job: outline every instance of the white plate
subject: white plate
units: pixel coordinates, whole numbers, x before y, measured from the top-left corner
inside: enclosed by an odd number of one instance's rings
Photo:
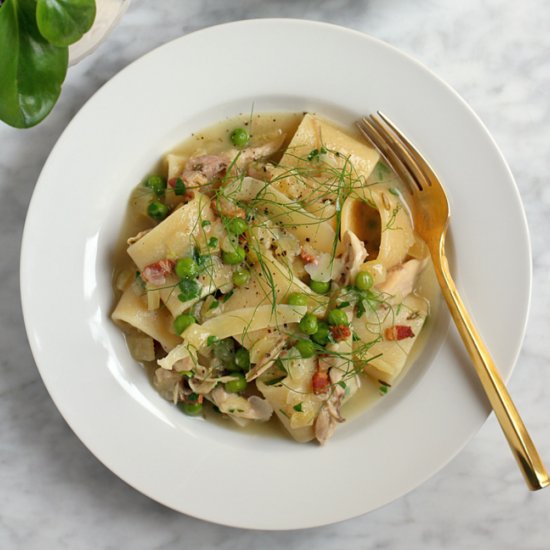
[[[279,438],[258,437],[186,417],[156,394],[140,366],[131,360],[119,330],[111,324],[111,252],[121,225],[130,191],[163,153],[194,131],[238,112],[278,110],[314,110],[348,125],[362,114],[382,108],[431,160],[450,194],[457,284],[504,376],[510,376],[522,342],[530,294],[530,247],[524,214],[513,179],[497,147],[476,116],[454,92],[423,67],[390,46],[356,32],[324,24],[291,20],[259,20],[234,23],[207,29],[168,43],[129,66],[99,90],[74,118],[54,148],[42,172],[30,206],[24,234],[21,268],[22,301],[29,339],[44,382],[61,413],[81,440],[106,466],[139,491],[176,510],[222,524],[251,528],[290,529],[322,525],[359,515],[396,499],[434,474],[456,454],[485,421],[489,411],[454,329],[447,334],[445,319],[440,320],[429,345],[405,380],[373,409],[342,426],[327,446],[301,445]]]

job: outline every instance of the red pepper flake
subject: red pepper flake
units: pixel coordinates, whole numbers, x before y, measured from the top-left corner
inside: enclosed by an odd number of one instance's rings
[[[385,330],[384,335],[386,340],[395,341],[402,340],[410,337],[414,337],[415,335],[411,327],[406,325],[395,325],[386,329]]]
[[[342,325],[337,325],[330,327],[330,331],[333,338],[336,342],[342,341],[347,339],[352,335],[351,330],[349,326],[341,324]]]
[[[312,379],[312,386],[314,394],[318,395],[319,394],[325,393],[329,385],[329,379],[328,372],[324,371],[318,371],[313,374]]]
[[[164,259],[148,265],[142,270],[141,275],[142,279],[146,282],[158,286],[166,283],[166,276],[172,272],[175,266],[175,261],[168,259]]]
[[[175,188],[177,181],[180,178],[173,177],[175,178],[170,178],[167,183],[170,187]]]

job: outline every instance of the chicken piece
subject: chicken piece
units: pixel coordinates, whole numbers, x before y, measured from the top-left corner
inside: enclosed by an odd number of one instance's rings
[[[272,367],[286,345],[288,338],[286,335],[281,335],[273,344],[271,351],[264,356],[246,375],[246,381],[252,381]]]
[[[235,158],[236,156],[235,164],[238,169],[243,169],[252,163],[265,158],[269,157],[279,151],[285,139],[285,134],[282,134],[275,139],[259,146],[246,148],[236,153]]]
[[[426,264],[426,260],[411,259],[390,269],[387,273],[385,281],[375,287],[381,292],[393,296],[398,296],[403,298],[409,295],[414,289],[418,276]]]
[[[161,396],[167,400],[176,403],[177,401],[182,378],[180,374],[161,368],[157,368],[154,375],[153,384]]]
[[[351,358],[352,340],[351,331],[349,337],[341,342],[328,344],[327,348],[329,355],[318,357],[318,373],[328,373],[328,384],[325,392],[316,395],[324,401],[315,423],[314,430],[316,439],[323,445],[332,435],[337,424],[346,421],[340,412],[342,406],[357,390],[360,386],[360,379],[354,370]],[[351,318],[351,311],[348,311],[348,318]]]
[[[207,185],[224,176],[230,167],[236,167],[238,171],[246,172],[249,166],[261,159],[267,158],[279,150],[285,138],[284,134],[276,139],[260,146],[252,147],[241,150],[235,149],[217,154],[209,154],[192,157],[188,160],[181,174],[181,177],[185,184],[191,187],[199,187]]]
[[[187,162],[181,176],[183,180],[187,185],[195,187],[206,185],[215,179],[224,175],[230,163],[230,157],[224,154],[210,155],[202,155],[190,158]]]
[[[361,266],[365,261],[368,255],[368,254],[363,242],[350,230],[346,230],[342,241],[344,249],[342,256],[343,264],[341,274],[338,281],[341,284],[345,286],[351,284],[354,280]]]
[[[240,419],[260,421],[268,421],[271,417],[273,410],[271,406],[266,400],[256,396],[252,396],[248,398],[232,393],[227,393],[220,385],[209,394],[212,400],[222,413],[224,413],[235,419]]]
[[[332,436],[335,430],[337,423],[331,415],[326,407],[322,407],[315,421],[314,427],[314,431],[315,437],[319,442],[322,445]]]

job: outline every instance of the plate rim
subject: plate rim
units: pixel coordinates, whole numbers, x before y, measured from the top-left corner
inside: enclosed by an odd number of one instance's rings
[[[331,29],[341,32],[356,35],[394,53],[417,67],[446,88],[467,110],[474,118],[498,156],[500,164],[506,171],[512,184],[515,202],[519,208],[524,235],[527,255],[530,261],[522,268],[526,269],[527,283],[526,293],[528,297],[518,347],[512,362],[512,367],[505,380],[509,379],[517,363],[527,328],[531,305],[532,283],[532,251],[528,223],[518,186],[508,165],[496,142],[479,117],[462,97],[448,84],[415,58],[394,46],[360,31],[329,23],[297,19],[273,18],[263,18],[229,22],[201,29],[177,38],[157,47],[130,63],[105,83],[87,100],[68,124],[52,149],[42,169],[29,205],[23,233],[20,260],[20,283],[21,299],[26,332],[35,362],[45,385],[56,406],[75,434],[92,453],[118,477],[140,492],[174,510],[183,511],[158,496],[153,496],[126,476],[115,470],[95,453],[91,445],[80,436],[77,428],[63,411],[63,406],[52,396],[55,392],[50,386],[40,366],[40,351],[32,332],[32,321],[29,320],[32,307],[25,292],[28,279],[27,261],[31,246],[29,234],[30,230],[28,222],[36,209],[37,191],[51,160],[56,155],[56,151],[63,146],[65,136],[73,126],[77,124],[83,111],[95,100],[96,96],[114,81],[123,79],[127,71],[168,46],[200,33],[211,32],[228,27],[263,24],[287,24]],[[403,491],[401,497],[419,486],[442,469],[447,464],[461,451],[482,427],[488,416],[488,413],[477,428],[459,445],[458,449],[434,470],[419,481],[415,480],[414,484]],[[331,522],[324,521],[299,527],[274,527],[268,529],[281,530],[320,526],[359,516],[394,501],[393,497],[375,508],[337,519]],[[225,523],[219,520],[185,511],[185,513],[201,519],[226,525],[255,529],[266,529],[265,525],[255,526],[247,524],[238,525],[233,522]]]

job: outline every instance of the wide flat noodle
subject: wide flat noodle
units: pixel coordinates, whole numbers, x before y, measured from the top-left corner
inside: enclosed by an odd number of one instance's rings
[[[282,170],[297,168],[310,168],[311,164],[307,159],[312,151],[319,150],[323,147],[330,151],[337,151],[339,155],[335,162],[337,168],[343,169],[346,164],[352,166],[358,180],[357,184],[362,185],[370,175],[379,159],[379,153],[370,147],[327,122],[322,120],[311,114],[306,114],[303,119],[279,164]],[[290,174],[288,178],[283,177],[277,180],[274,184],[281,192],[292,198],[297,198],[308,194],[308,185],[307,178],[294,177]]]
[[[256,380],[257,387],[272,407],[281,422],[293,438],[299,442],[307,442],[314,438],[313,425],[322,404],[321,400],[312,392],[311,381],[317,367],[315,358],[307,359],[298,358],[284,363],[289,375],[282,380],[280,384],[268,385],[260,379]],[[293,407],[301,404],[300,411],[296,411]]]
[[[170,180],[170,179],[180,177],[183,171],[186,161],[187,163],[188,157],[186,156],[173,154],[169,154],[165,156],[165,161],[167,169],[167,179]]]
[[[247,331],[254,331],[269,327],[282,327],[286,324],[296,323],[299,322],[307,310],[307,306],[278,305],[274,307],[270,305],[245,308],[225,313],[218,317],[205,322],[202,326],[205,330],[221,339],[243,333]]]
[[[265,255],[262,259],[262,263],[252,267],[250,281],[244,286],[235,289],[232,295],[224,304],[224,311],[228,312],[238,309],[256,307],[260,305],[270,305],[274,302],[278,304],[285,301],[290,294],[295,292],[303,294],[308,298],[308,306],[320,314],[324,312],[328,304],[328,297],[316,294],[312,290],[293,274],[289,267],[282,264],[275,259]]]
[[[248,202],[269,217],[271,221],[284,227],[288,232],[292,234],[303,244],[308,242],[310,246],[321,252],[332,252],[334,246],[335,236],[334,230],[330,223],[305,210],[298,202],[291,199],[268,183],[254,178],[246,177],[227,187],[227,194],[235,199]]]
[[[214,216],[210,206],[210,200],[204,195],[196,192],[195,199],[177,209],[158,225],[128,248],[128,253],[140,270],[149,265],[165,258],[176,259],[190,254],[194,246],[193,237],[197,236],[202,229],[201,220],[213,220]]]
[[[387,271],[400,264],[405,260],[410,250],[416,243],[416,239],[409,214],[400,199],[385,188],[378,186],[367,191],[367,202],[378,211],[380,218],[379,250],[375,258],[366,262],[362,269],[372,268],[374,272],[380,271],[383,275],[375,281],[379,283],[383,281]],[[341,223],[341,233],[342,237],[348,229],[364,237],[369,234],[361,225],[370,221],[365,219],[361,205],[365,200],[350,197],[346,201],[342,210]],[[372,252],[373,241],[377,240],[375,235],[371,235],[372,242],[366,242],[367,251]]]
[[[183,302],[178,297],[180,292],[177,286],[179,279],[173,274],[167,277],[165,286],[159,291],[162,300],[172,315],[176,317],[190,308],[201,299],[202,299],[219,289],[226,293],[232,286],[231,280],[233,271],[229,265],[224,264],[218,256],[211,255],[211,265],[196,279],[200,286],[200,293],[196,298]]]
[[[138,295],[131,285],[122,295],[112,315],[112,319],[116,322],[125,323],[132,326],[160,343],[165,350],[169,351],[181,342],[180,338],[171,331],[172,321],[172,317],[166,309],[162,308],[154,310],[149,310],[147,306],[147,299],[145,295]]]
[[[369,312],[361,318],[355,318],[353,322],[353,328],[360,340],[355,343],[356,361],[368,361],[364,366],[364,372],[374,379],[392,385],[402,372],[408,357],[421,331],[428,313],[429,304],[426,299],[411,293],[397,306],[388,310],[378,310],[374,312]],[[399,340],[388,340],[384,338],[385,329],[397,325],[410,326],[415,336]],[[382,338],[367,349],[365,345],[377,339],[382,334]]]
[[[299,322],[307,310],[307,306],[276,305],[278,306],[265,305],[240,309],[229,312],[207,321],[201,325],[193,325],[182,333],[182,338],[194,348],[199,349],[205,347],[209,336],[215,336],[220,340],[226,338],[270,327],[284,327]]]

